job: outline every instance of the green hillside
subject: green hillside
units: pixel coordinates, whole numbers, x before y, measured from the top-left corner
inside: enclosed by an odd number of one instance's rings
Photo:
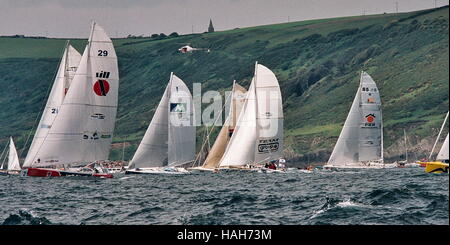
[[[233,79],[247,88],[253,73],[255,60],[273,70],[279,80],[283,96],[285,123],[286,157],[303,162],[325,162],[331,153],[357,89],[360,70],[365,70],[374,78],[381,92],[383,107],[385,157],[392,160],[403,157],[403,128],[407,131],[412,157],[424,157],[430,150],[449,105],[449,42],[448,37],[449,11],[448,7],[408,13],[374,15],[285,23],[281,24],[238,29],[220,32],[187,35],[159,40],[149,38],[117,39],[113,41],[119,58],[120,79],[119,106],[113,150],[110,157],[114,159],[121,159],[121,142],[127,142],[125,161],[131,158],[147,127],[172,72],[184,80],[192,90],[192,83],[202,83],[202,91],[215,90],[224,91],[230,89]],[[42,39],[1,37],[0,45],[0,148],[4,145],[11,134],[15,138],[18,149],[22,149],[29,134],[34,130],[54,78],[66,39]],[[176,50],[186,42],[195,47],[209,47],[211,52],[195,52],[191,54],[181,54]],[[71,42],[82,53],[86,40],[78,39]],[[204,129],[199,127],[198,137],[199,145]],[[26,150],[21,156],[25,157]]]

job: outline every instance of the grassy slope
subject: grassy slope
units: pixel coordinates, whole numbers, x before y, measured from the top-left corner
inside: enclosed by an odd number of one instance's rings
[[[377,83],[382,95],[385,130],[385,156],[394,158],[402,155],[403,127],[407,130],[410,142],[419,158],[429,149],[448,108],[448,56],[448,8],[399,14],[376,15],[296,22],[231,30],[222,32],[188,35],[161,40],[141,39],[118,39],[114,41],[118,55],[121,80],[118,118],[114,142],[127,142],[131,144],[126,148],[126,160],[131,157],[146,129],[172,71],[184,80],[191,89],[194,82],[201,82],[203,92],[212,89],[222,91],[229,88],[233,79],[245,86],[249,85],[255,61],[265,65],[274,71],[279,79],[283,94],[285,115],[286,155],[305,161],[326,161],[336,141],[358,86],[359,72],[363,69],[369,72]],[[10,135],[16,136],[18,148],[22,147],[40,112],[56,71],[65,40],[57,39],[0,38],[0,142],[1,147]],[[184,55],[176,51],[183,43],[190,43],[194,46],[212,48],[210,53],[200,52]],[[78,39],[73,41],[74,46],[81,52],[87,40]],[[114,147],[110,158],[120,158],[121,150]],[[200,142],[203,128],[199,128],[198,138]]]

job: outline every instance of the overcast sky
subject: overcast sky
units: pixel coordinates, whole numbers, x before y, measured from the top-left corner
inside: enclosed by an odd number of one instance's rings
[[[28,36],[73,37],[87,38],[91,20],[95,20],[99,24],[104,27],[111,37],[123,37],[129,34],[136,35],[149,35],[155,33],[166,33],[177,32],[181,34],[192,33],[192,25],[195,33],[206,32],[211,17],[216,30],[226,30],[235,28],[277,23],[292,21],[359,15],[366,14],[391,13],[396,12],[396,1],[398,5],[398,12],[405,12],[433,8],[435,4],[439,6],[448,5],[449,0],[0,0],[0,35],[6,35],[23,34]]]

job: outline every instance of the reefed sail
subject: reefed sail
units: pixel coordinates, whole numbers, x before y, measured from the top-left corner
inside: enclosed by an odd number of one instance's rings
[[[360,84],[349,113],[346,120],[338,140],[335,146],[327,165],[338,166],[353,166],[361,165],[366,162],[375,161],[383,162],[382,123],[381,101],[378,89],[374,81],[366,72],[361,72]]]

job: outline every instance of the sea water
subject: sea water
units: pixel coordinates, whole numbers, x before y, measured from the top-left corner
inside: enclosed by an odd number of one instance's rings
[[[449,174],[426,174],[423,168],[392,168],[390,169],[350,169],[337,171],[317,170],[310,173],[293,170],[286,173],[264,173],[244,171],[231,171],[218,173],[206,172],[196,172],[186,175],[130,175],[118,174],[112,179],[103,179],[84,177],[45,178],[13,176],[0,176],[0,223],[5,224],[135,224],[185,224],[189,225],[208,224],[265,224],[269,225],[288,224],[301,225],[344,224],[449,224]]]

